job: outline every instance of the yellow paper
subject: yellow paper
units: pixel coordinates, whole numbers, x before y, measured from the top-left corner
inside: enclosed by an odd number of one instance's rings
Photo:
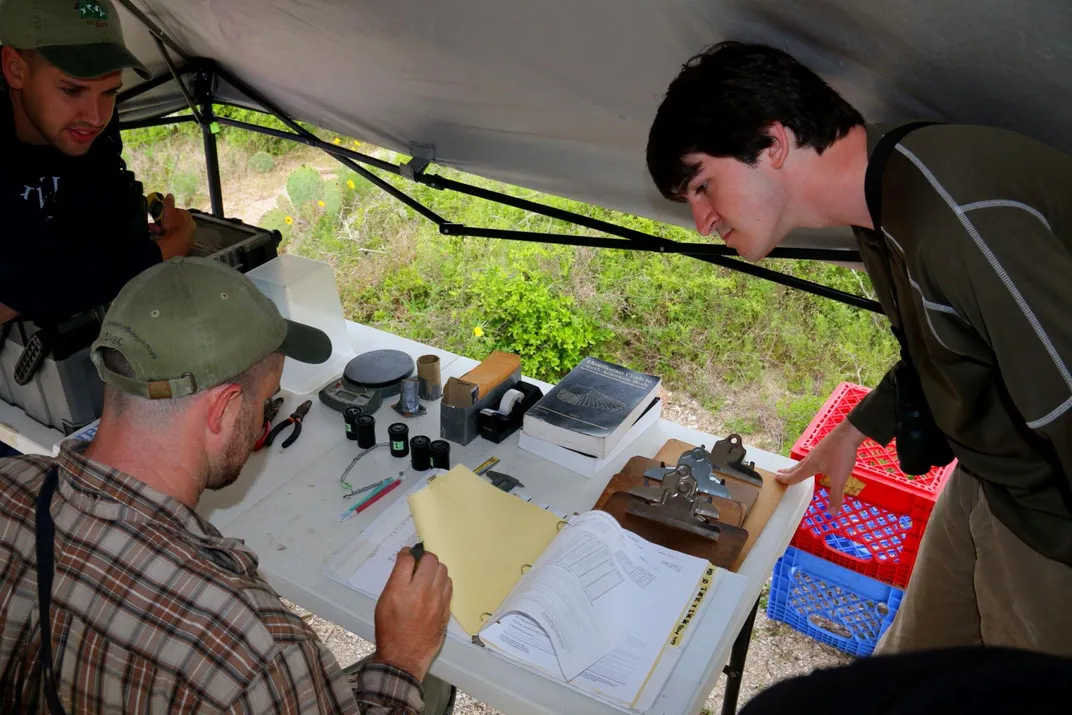
[[[558,516],[498,489],[460,464],[408,498],[418,535],[427,551],[433,553],[446,565],[453,584],[452,613],[464,630],[471,635],[477,634],[482,626],[482,614],[493,614],[522,576],[522,568],[533,564],[558,533]]]

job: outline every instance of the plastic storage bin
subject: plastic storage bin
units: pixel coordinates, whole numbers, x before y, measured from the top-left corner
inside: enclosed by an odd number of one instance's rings
[[[67,435],[100,417],[103,399],[103,385],[89,357],[89,348],[99,333],[107,305],[72,316],[59,324],[50,335],[47,355],[28,383],[20,386],[14,378],[17,365],[25,347],[41,327],[27,321],[16,320],[8,324],[7,337],[0,346],[0,399],[24,410],[28,416]],[[218,260],[244,273],[275,257],[281,236],[279,232],[245,224],[236,219],[222,219],[191,209],[196,226],[193,248],[190,255]]]
[[[899,468],[894,444],[884,448],[868,438],[860,447],[855,468],[847,486],[841,512],[836,518],[829,514],[828,479],[825,475],[817,476],[813,500],[791,542],[793,546],[894,586],[905,587],[908,583],[923,534],[939,492],[955,468],[956,462],[917,477],[906,476]],[[792,449],[791,457],[802,460],[852,409],[869,392],[868,388],[843,382],[835,390]]]
[[[354,354],[349,338],[332,267],[327,263],[288,254],[283,254],[246,274],[252,282],[276,305],[285,318],[317,327],[325,332],[331,340],[333,351],[330,359],[321,365],[310,365],[286,359],[281,379],[281,387],[285,390],[302,395],[310,393],[341,375],[347,362]]]
[[[768,617],[785,623],[812,638],[855,656],[871,656],[880,638],[892,623],[903,596],[902,590],[857,573],[790,546],[776,564],[773,572],[767,611]]]

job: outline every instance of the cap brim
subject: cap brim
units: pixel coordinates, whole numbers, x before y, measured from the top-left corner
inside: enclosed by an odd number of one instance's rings
[[[332,356],[332,346],[330,338],[320,329],[304,324],[286,320],[287,332],[283,342],[278,351],[285,356],[304,363],[319,364],[326,362]]]
[[[143,79],[148,80],[153,77],[145,66],[128,50],[123,45],[115,43],[95,43],[82,45],[60,45],[39,47],[36,51],[58,69],[74,78],[86,80],[98,78],[128,68],[136,72]]]

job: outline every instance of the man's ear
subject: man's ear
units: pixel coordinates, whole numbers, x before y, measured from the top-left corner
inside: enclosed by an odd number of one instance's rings
[[[206,396],[208,402],[206,420],[206,428],[215,435],[219,435],[231,425],[241,410],[242,390],[237,384],[225,384],[211,389]]]
[[[16,90],[22,90],[26,85],[29,79],[30,69],[29,63],[16,49],[4,46],[0,50],[0,64],[2,68],[4,79],[9,88]]]
[[[793,138],[791,131],[787,129],[784,125],[778,122],[775,122],[767,128],[767,133],[772,140],[771,145],[763,151],[763,155],[767,157],[768,162],[772,168],[779,169],[783,166],[787,159]]]

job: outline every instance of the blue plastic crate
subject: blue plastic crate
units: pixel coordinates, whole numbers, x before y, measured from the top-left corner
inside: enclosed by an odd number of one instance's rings
[[[768,618],[780,621],[813,638],[855,656],[870,656],[880,637],[892,623],[903,596],[903,591],[790,546],[776,564],[773,573],[767,610]]]

